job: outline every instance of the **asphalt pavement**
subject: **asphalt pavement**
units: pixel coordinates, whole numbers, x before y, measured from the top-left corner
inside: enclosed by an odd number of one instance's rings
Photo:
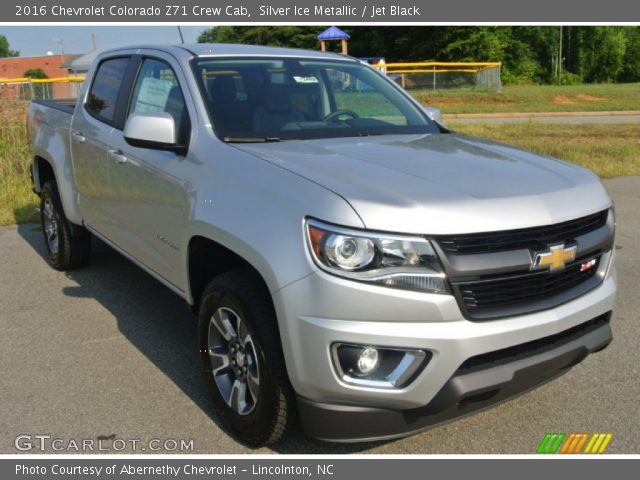
[[[634,112],[630,113],[624,112],[552,112],[550,113],[519,113],[479,114],[447,114],[443,115],[445,124],[453,123],[476,124],[504,124],[525,123],[532,122],[536,123],[561,124],[607,124],[640,123],[640,112]]]
[[[33,224],[0,228],[0,453],[17,453],[16,436],[22,449],[32,446],[31,453],[43,453],[38,447],[45,445],[44,453],[72,453],[93,441],[94,453],[111,448],[107,453],[128,452],[146,453],[157,447],[161,453],[178,453],[181,439],[194,447],[184,453],[378,453],[383,454],[432,453],[533,453],[546,432],[610,432],[614,434],[607,453],[640,453],[640,332],[638,325],[640,318],[640,250],[636,250],[640,239],[640,177],[626,177],[604,181],[616,204],[618,227],[616,255],[620,291],[612,322],[614,341],[605,351],[593,355],[560,378],[518,398],[485,411],[408,438],[387,442],[340,445],[311,440],[300,433],[278,446],[253,451],[232,438],[219,423],[210,404],[198,361],[195,320],[182,300],[108,247],[97,242],[91,266],[67,274],[54,271],[46,264],[40,226]],[[36,434],[60,439],[53,450],[50,439],[37,440]]]

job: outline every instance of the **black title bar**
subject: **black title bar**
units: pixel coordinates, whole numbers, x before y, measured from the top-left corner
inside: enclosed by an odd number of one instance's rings
[[[415,22],[420,23],[464,22],[501,23],[527,22],[536,23],[562,22],[567,23],[595,22],[610,23],[640,23],[640,3],[627,0],[610,0],[606,2],[591,0],[455,0],[444,2],[440,1],[398,0],[387,1],[375,0],[318,0],[311,2],[304,0],[226,0],[87,0],[15,0],[0,3],[0,22],[23,22],[27,23],[52,22],[163,22],[171,24],[198,23],[252,23],[261,24],[278,22],[289,23],[338,23],[342,24]]]

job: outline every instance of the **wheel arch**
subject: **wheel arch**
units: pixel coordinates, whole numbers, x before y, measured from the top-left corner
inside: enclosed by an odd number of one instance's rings
[[[35,155],[33,159],[33,180],[35,191],[39,193],[41,192],[43,186],[47,181],[52,180],[58,184],[53,164],[54,163],[40,155]]]
[[[60,180],[61,176],[56,173],[56,164],[48,159],[40,155],[35,155],[33,161],[33,170],[32,168],[34,190],[39,196],[46,182],[53,181],[56,185],[65,217],[69,220],[69,225],[74,236],[81,235],[85,235],[86,231],[82,228],[81,221],[78,216],[76,206],[73,195],[74,191],[68,191],[63,180]],[[69,188],[72,184],[66,183]]]
[[[82,217],[79,211],[77,191],[75,184],[74,175],[69,160],[62,163],[55,161],[50,155],[44,155],[41,151],[35,153],[33,157],[32,170],[34,191],[39,195],[46,181],[53,180],[57,186],[66,218],[73,224],[78,226],[82,226]]]
[[[200,234],[195,234],[189,238],[187,253],[187,279],[188,295],[192,310],[197,311],[204,290],[207,284],[214,276],[237,269],[248,269],[265,289],[271,299],[272,289],[261,271],[242,255],[208,236]]]

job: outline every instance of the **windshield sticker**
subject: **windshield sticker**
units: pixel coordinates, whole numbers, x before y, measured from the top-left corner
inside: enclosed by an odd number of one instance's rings
[[[313,83],[318,83],[318,79],[314,76],[293,76],[294,80],[298,83],[306,83],[304,84]]]
[[[135,112],[148,113],[164,111],[165,107],[173,82],[169,80],[159,79],[148,77],[143,79],[143,80],[134,110]]]

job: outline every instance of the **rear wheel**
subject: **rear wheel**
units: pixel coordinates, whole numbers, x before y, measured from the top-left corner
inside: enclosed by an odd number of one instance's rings
[[[199,312],[199,339],[202,365],[216,410],[226,425],[246,443],[255,447],[274,443],[282,439],[293,427],[295,416],[295,398],[286,372],[275,315],[269,294],[251,270],[238,270],[219,275],[212,280],[204,291]]]
[[[83,266],[88,263],[91,246],[91,236],[85,229],[79,226],[72,226],[64,214],[56,183],[50,179],[43,185],[40,204],[41,222],[50,265],[57,270],[69,270]]]

